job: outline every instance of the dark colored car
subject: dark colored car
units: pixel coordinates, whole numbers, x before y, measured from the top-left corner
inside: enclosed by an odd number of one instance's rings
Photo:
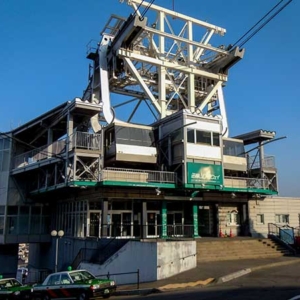
[[[97,278],[86,270],[75,270],[71,271],[67,271],[54,273],[49,275],[42,284],[37,285],[33,286],[32,293],[32,297],[41,299],[48,300],[52,298],[59,299],[63,299],[63,298],[83,300],[92,299],[96,299],[101,297],[105,298],[109,298],[116,290],[116,285],[114,281],[106,279],[101,279]]]
[[[0,279],[0,299],[9,300],[18,299],[23,300],[27,299],[31,299],[31,291],[32,287],[28,285],[24,285],[20,283],[17,279],[13,278],[6,278],[4,279]]]

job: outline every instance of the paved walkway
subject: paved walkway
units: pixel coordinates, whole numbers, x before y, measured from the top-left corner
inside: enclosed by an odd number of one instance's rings
[[[273,258],[257,259],[222,261],[202,263],[198,264],[196,268],[176,275],[169,278],[153,282],[143,283],[140,284],[140,289],[157,289],[163,291],[172,289],[198,287],[208,285],[208,284],[225,282],[259,269],[272,267],[280,265],[296,264],[300,262],[300,258],[296,257],[282,256],[284,257]],[[135,283],[134,285],[119,286],[117,291],[125,291],[134,290],[138,287]]]

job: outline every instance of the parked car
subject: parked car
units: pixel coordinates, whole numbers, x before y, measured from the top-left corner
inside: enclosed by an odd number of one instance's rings
[[[6,278],[4,279],[0,279],[0,299],[8,300],[17,299],[24,300],[31,299],[31,292],[32,286],[28,285],[24,285],[16,279],[14,278]]]
[[[89,272],[85,270],[75,270],[71,271],[66,271],[49,274],[42,284],[38,284],[33,286],[32,293],[33,298],[37,298],[45,300],[48,300],[52,298],[60,299],[64,298],[82,300],[86,300],[90,298],[96,299],[101,297],[105,298],[109,298],[116,290],[116,285],[114,281],[106,279],[101,279],[97,278]]]

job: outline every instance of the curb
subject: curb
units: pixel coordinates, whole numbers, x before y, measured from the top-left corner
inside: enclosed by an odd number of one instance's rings
[[[159,289],[155,288],[146,288],[144,289],[124,290],[120,290],[115,292],[113,295],[114,296],[124,296],[137,295],[141,295],[145,296],[154,293],[161,293],[161,291]]]
[[[216,284],[220,284],[232,280],[250,273],[256,271],[269,268],[287,265],[298,263],[300,263],[300,259],[298,260],[293,260],[284,262],[272,263],[259,266],[256,267],[243,269],[239,271],[220,277],[216,282]]]

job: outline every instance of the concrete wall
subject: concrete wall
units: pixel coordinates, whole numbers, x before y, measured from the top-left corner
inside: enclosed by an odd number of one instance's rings
[[[267,237],[268,233],[268,223],[276,223],[275,216],[277,214],[285,214],[289,215],[289,226],[294,227],[299,227],[300,203],[300,198],[276,197],[268,197],[262,200],[250,200],[248,204],[249,211],[250,229],[251,233],[253,237]],[[257,220],[257,215],[262,214],[264,217],[264,222],[260,224]],[[277,224],[280,225],[285,225],[283,224]]]
[[[195,268],[197,264],[196,249],[196,241],[175,241],[173,242],[157,242],[157,280],[164,279],[185,271]]]
[[[136,272],[139,268],[140,274],[140,282],[150,282],[169,277],[174,275],[196,267],[196,241],[164,242],[146,242],[130,241],[102,265],[86,263],[81,263],[78,268],[88,270],[95,275],[103,275],[108,273],[112,274],[119,273]],[[111,276],[119,285],[122,284],[137,283],[137,274],[132,274],[130,275],[119,275]]]
[[[92,274],[97,275],[107,274],[109,272],[110,274],[123,273],[136,272],[139,268],[140,274],[140,282],[146,282],[155,281],[157,277],[157,243],[153,242],[145,242],[131,241],[126,244],[117,252],[112,256],[102,265],[86,263],[81,263],[78,269],[84,269],[89,270]],[[115,280],[119,284],[137,283],[137,274],[129,274],[127,275],[121,275],[111,276],[110,278]]]

